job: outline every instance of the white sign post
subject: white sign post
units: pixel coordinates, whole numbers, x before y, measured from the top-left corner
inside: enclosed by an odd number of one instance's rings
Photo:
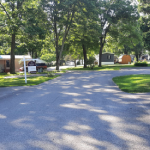
[[[24,58],[24,69],[25,79],[25,83],[27,83],[26,70],[26,65],[25,56]]]

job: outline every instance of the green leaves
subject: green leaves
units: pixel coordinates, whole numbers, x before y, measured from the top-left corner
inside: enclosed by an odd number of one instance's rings
[[[146,14],[150,14],[150,4],[149,0],[138,0],[139,2],[139,6],[138,4],[139,11],[145,14],[146,16]]]
[[[150,2],[146,0],[139,0],[139,7],[138,7],[140,12],[143,14],[141,17],[140,21],[141,25],[141,30],[143,31],[143,35],[144,45],[145,49],[146,49],[150,50]]]

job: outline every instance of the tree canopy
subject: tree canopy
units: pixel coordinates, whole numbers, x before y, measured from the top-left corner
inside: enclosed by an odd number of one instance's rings
[[[48,62],[56,60],[56,69],[59,70],[60,61],[65,58],[65,55],[71,55],[73,60],[80,59],[84,59],[84,67],[86,67],[86,63],[89,58],[96,54],[99,54],[99,66],[101,66],[101,57],[103,51],[109,51],[114,52],[119,55],[121,53],[129,54],[133,53],[139,57],[143,48],[150,50],[150,33],[149,29],[150,27],[149,23],[150,17],[150,3],[146,0],[139,0],[139,5],[132,3],[132,0],[105,0],[101,1],[95,0],[48,0],[35,1],[31,0],[27,1],[21,0],[9,0],[0,2],[0,54],[11,54],[11,73],[15,73],[14,61],[15,63],[15,54],[25,54],[30,53],[33,58],[41,57],[44,60]],[[139,20],[139,12],[143,14]]]

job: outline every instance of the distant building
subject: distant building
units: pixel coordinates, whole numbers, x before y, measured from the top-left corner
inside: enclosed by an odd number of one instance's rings
[[[102,62],[101,60],[102,65],[113,65],[114,63],[114,53],[113,53],[105,52],[107,53],[103,53],[102,56]],[[99,66],[99,54],[95,56],[96,60],[96,61],[98,64]]]
[[[150,57],[147,53],[146,55],[142,55],[141,58],[141,60],[150,60]]]
[[[131,56],[129,55],[125,55],[127,54],[119,56],[119,63],[122,64],[131,64]]]
[[[10,55],[0,55],[0,72],[10,72]],[[23,59],[24,55],[15,55],[15,71],[18,72],[20,67],[22,67],[22,63],[20,66],[19,61],[21,59]],[[30,55],[26,55],[25,57],[26,59],[30,59],[32,57]]]

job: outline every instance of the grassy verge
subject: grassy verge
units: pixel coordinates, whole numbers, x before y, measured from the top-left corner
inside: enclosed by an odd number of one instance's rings
[[[5,73],[0,73],[0,79],[2,77],[9,76],[13,76],[22,75],[23,77],[24,73],[25,72],[16,72],[15,74]],[[59,72],[55,70],[53,71],[46,71],[40,72],[36,72],[36,74],[42,74],[40,75],[44,74],[53,73],[57,74],[62,73],[66,73],[66,71],[61,71]],[[30,73],[26,72],[26,75],[32,75]]]
[[[27,80],[27,84],[25,84],[25,79],[23,78],[11,78],[5,79],[2,77],[0,77],[0,87],[4,87],[15,86],[30,86],[37,85],[44,82],[55,78],[59,76],[60,75],[55,75],[57,76],[50,77],[42,76],[32,77],[28,77]]]
[[[150,75],[129,75],[125,76],[122,76],[113,78],[113,80],[119,87],[122,91],[130,93],[139,93],[150,92]]]
[[[68,68],[63,70],[86,70],[84,71],[89,70],[93,70],[100,71],[111,70],[109,71],[114,70],[120,70],[120,68],[133,67],[135,66],[130,64],[128,65],[129,64],[125,65],[115,64],[117,65],[104,65],[101,67],[96,66],[92,69],[88,67],[86,68],[81,67],[83,66],[78,67]]]
[[[114,65],[104,65],[101,67],[96,66],[92,69],[88,67],[86,68],[81,67],[83,66],[78,67],[74,67],[65,69],[63,69],[64,71],[69,70],[80,70],[83,71],[81,70],[85,71],[83,70],[87,71],[89,70],[93,71],[91,70],[101,71],[105,71],[120,70],[122,68],[126,68],[137,67],[141,67],[139,66],[135,66],[132,64],[124,64],[126,65],[122,64],[116,64]],[[150,64],[148,65],[149,67],[150,65]]]

